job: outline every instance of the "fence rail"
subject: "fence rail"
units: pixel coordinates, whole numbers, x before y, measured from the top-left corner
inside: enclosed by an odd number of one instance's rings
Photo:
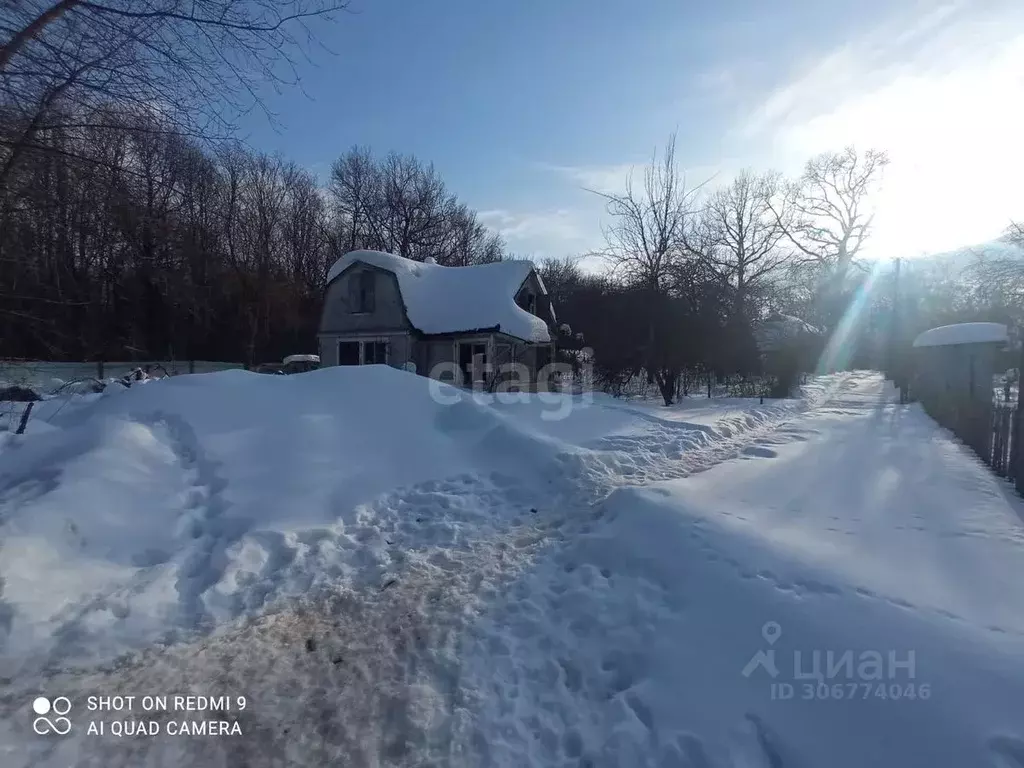
[[[983,403],[975,401],[939,400],[922,400],[922,404],[927,413],[942,426],[950,430],[999,476],[1011,480],[1019,494],[1024,495],[1024,447],[1021,443],[1021,411],[1017,404],[1004,402]]]
[[[56,362],[29,360],[0,359],[0,387],[15,385],[28,387],[48,394],[64,382],[91,379],[119,378],[138,368],[150,367],[155,373],[165,374],[204,373],[245,367],[241,363],[209,361],[156,360],[99,362]]]

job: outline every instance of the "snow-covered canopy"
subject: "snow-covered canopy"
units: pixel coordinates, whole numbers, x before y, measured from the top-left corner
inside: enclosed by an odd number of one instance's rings
[[[1009,340],[1007,328],[1004,324],[988,322],[973,322],[948,325],[930,329],[917,336],[913,343],[913,347],[922,347],[945,346],[975,343],[1005,343]]]
[[[757,345],[761,352],[776,351],[786,343],[804,337],[822,335],[821,330],[794,316],[775,313],[757,325],[754,332]]]
[[[526,341],[542,343],[551,341],[547,322],[515,305],[515,295],[535,268],[531,261],[511,260],[461,267],[447,267],[436,264],[413,261],[397,255],[376,251],[360,250],[343,255],[328,272],[328,284],[355,263],[360,262],[391,272],[396,275],[409,322],[418,330],[427,334],[445,334],[487,329],[495,329]],[[541,292],[545,291],[543,283],[539,281]]]
[[[287,365],[291,363],[303,362],[316,363],[320,363],[320,358],[318,355],[306,354],[297,354],[293,355],[290,355],[284,358],[283,365]]]

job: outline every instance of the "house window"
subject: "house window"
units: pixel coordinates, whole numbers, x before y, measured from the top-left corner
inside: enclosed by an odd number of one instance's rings
[[[339,341],[339,354],[338,359],[339,365],[359,365],[384,364],[388,363],[389,343],[385,341],[368,340],[364,341]]]
[[[516,304],[521,308],[533,314],[537,315],[537,295],[531,292],[522,293],[522,292],[517,295]]]
[[[383,341],[368,341],[363,343],[363,364],[367,365],[372,364],[387,364],[388,343]]]
[[[353,313],[373,313],[375,309],[375,294],[376,274],[370,270],[365,270],[354,276],[351,286],[351,304]]]

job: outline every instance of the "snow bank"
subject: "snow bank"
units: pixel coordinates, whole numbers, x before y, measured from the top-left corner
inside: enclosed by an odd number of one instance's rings
[[[1007,328],[1004,324],[984,322],[973,322],[948,325],[930,329],[917,336],[913,343],[914,347],[946,346],[973,343],[1005,343],[1009,340]]]
[[[335,578],[349,571],[380,572],[384,567],[384,537],[366,504],[395,489],[472,473],[527,477],[534,485],[556,448],[522,432],[490,408],[467,400],[443,406],[432,399],[430,386],[446,386],[380,365],[356,369],[333,368],[287,377],[271,377],[240,371],[169,378],[45,414],[52,430],[7,444],[0,454],[0,507],[5,545],[0,552],[0,574],[5,580],[4,601],[15,610],[7,647],[8,662],[41,651],[70,657],[105,658],[126,648],[144,645],[170,629],[191,630],[262,606],[266,599],[332,575],[300,572],[291,583],[277,570],[310,548],[336,553]],[[445,535],[460,536],[455,522]]]
[[[388,253],[362,250],[343,255],[328,272],[328,284],[355,262],[366,263],[396,274],[409,321],[417,330],[430,335],[496,328],[505,333],[530,342],[549,342],[550,338],[547,322],[516,306],[514,299],[517,292],[534,268],[530,261],[511,260],[461,267],[447,267],[435,264],[418,262]]]
[[[59,751],[32,734],[23,703],[49,689],[77,698],[106,691],[145,695],[216,680],[262,704],[246,722],[263,735],[246,732],[247,765],[270,766],[285,748],[302,763],[394,764],[398,748],[411,764],[448,764],[484,707],[466,708],[479,691],[461,669],[470,628],[486,608],[499,606],[512,579],[531,572],[538,557],[560,542],[575,542],[595,520],[592,506],[618,486],[690,474],[741,454],[743,442],[828,399],[838,380],[818,379],[804,400],[765,405],[728,400],[716,420],[707,400],[697,410],[641,408],[599,395],[521,394],[504,403],[383,366],[331,368],[283,378],[237,371],[171,378],[110,392],[42,401],[40,428],[0,441],[0,639],[4,644],[0,673],[10,682],[0,699],[0,764],[13,768],[95,764],[221,765],[231,761],[202,752],[199,741],[163,761],[158,751],[183,742],[64,740]],[[490,647],[492,671],[505,669],[501,642]],[[111,667],[98,667],[127,652],[139,652]],[[338,726],[326,743],[319,724]],[[294,738],[281,736],[281,723],[288,723]]]
[[[506,404],[384,366],[327,369],[286,377],[272,377],[241,371],[173,377],[118,391],[48,400],[38,404],[25,437],[6,433],[0,448],[0,517],[5,545],[0,551],[0,577],[6,580],[1,602],[13,611],[5,662],[16,667],[27,659],[101,660],[162,637],[174,638],[259,609],[276,598],[351,579],[364,583],[384,576],[400,552],[425,545],[444,546],[488,535],[575,488],[584,475],[602,479],[588,493],[620,480],[672,476],[692,466],[679,458],[785,416],[790,406],[728,406],[715,427],[710,412],[693,421],[593,395],[521,394]]]

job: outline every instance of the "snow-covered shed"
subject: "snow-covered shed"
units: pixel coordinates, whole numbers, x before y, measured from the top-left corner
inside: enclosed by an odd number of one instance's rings
[[[997,368],[998,354],[1005,349],[1009,339],[1007,327],[1003,324],[988,322],[973,322],[948,325],[930,329],[917,336],[914,341],[914,375],[911,389],[915,398],[923,400],[939,398],[951,398],[971,400],[986,403],[991,401],[993,375]]]
[[[788,397],[799,380],[799,374],[812,368],[819,355],[823,334],[822,330],[797,317],[776,312],[755,324],[753,333],[764,371],[774,377],[775,381],[772,387],[772,395],[778,397]]]
[[[553,357],[555,313],[546,289],[532,261],[509,260],[471,266],[449,267],[377,251],[359,250],[344,255],[330,268],[318,336],[322,366],[384,364],[439,376],[457,369],[467,381],[478,381],[481,373],[511,362],[521,363],[534,373]]]
[[[815,339],[822,336],[822,331],[803,320],[794,316],[779,313],[775,313],[755,325],[754,334],[758,349],[763,355],[778,352],[788,346],[801,343],[809,339]]]

